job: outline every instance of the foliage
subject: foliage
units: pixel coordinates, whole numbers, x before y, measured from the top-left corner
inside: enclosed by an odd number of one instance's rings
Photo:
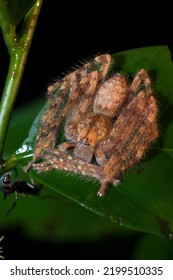
[[[98,183],[89,181],[85,178],[77,176],[67,175],[62,172],[53,171],[39,174],[31,170],[28,175],[23,172],[23,168],[32,156],[40,118],[45,110],[46,104],[40,111],[33,123],[33,117],[28,121],[28,136],[22,134],[13,147],[12,152],[10,136],[13,131],[13,125],[11,124],[6,138],[8,124],[23,72],[19,72],[26,59],[31,42],[26,41],[28,29],[33,19],[33,14],[37,12],[38,4],[42,1],[27,1],[27,5],[19,3],[23,1],[12,0],[11,5],[15,6],[20,5],[21,9],[14,10],[14,15],[12,7],[5,4],[7,2],[0,0],[0,22],[7,47],[9,51],[11,62],[3,95],[1,100],[0,115],[1,124],[0,135],[0,141],[1,155],[4,155],[2,162],[0,171],[2,175],[5,172],[16,170],[21,179],[28,180],[32,177],[36,182],[44,185],[51,189],[53,193],[61,194],[82,206],[103,217],[124,227],[154,234],[158,236],[162,236],[173,239],[173,205],[172,201],[173,193],[172,182],[173,184],[172,174],[173,154],[172,135],[173,131],[172,112],[173,96],[172,92],[173,86],[173,66],[168,48],[164,46],[148,47],[126,51],[112,55],[114,61],[111,71],[119,71],[131,76],[141,68],[145,68],[150,74],[152,78],[156,96],[160,110],[159,117],[160,135],[158,140],[147,154],[146,158],[138,168],[125,175],[121,184],[117,187],[112,189],[106,197],[100,199],[96,194],[99,187]],[[33,110],[33,106],[28,106],[23,119],[19,118],[15,131],[20,128],[25,127],[26,121],[25,117],[32,116]],[[16,34],[16,28],[23,18],[24,16],[23,25],[19,34]],[[15,76],[18,79],[13,79],[14,75],[14,64],[16,61]]]

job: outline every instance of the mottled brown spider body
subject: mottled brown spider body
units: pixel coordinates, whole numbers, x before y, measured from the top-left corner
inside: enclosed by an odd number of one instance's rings
[[[40,172],[42,172],[53,169],[64,170],[96,178],[100,181],[101,187],[98,193],[101,197],[104,195],[108,183],[117,184],[122,173],[131,166],[138,162],[144,154],[152,141],[156,139],[158,135],[157,120],[157,107],[155,99],[153,96],[150,78],[145,70],[141,69],[136,75],[130,86],[123,74],[115,74],[107,79],[108,70],[112,59],[108,53],[97,57],[92,61],[86,64],[80,69],[76,70],[48,88],[48,94],[49,106],[41,120],[33,160],[26,166],[25,171],[32,167]],[[60,144],[57,139],[58,134],[61,123],[64,123],[64,129],[66,141]],[[58,97],[53,93],[59,88]],[[37,160],[42,160],[42,162],[37,162]]]

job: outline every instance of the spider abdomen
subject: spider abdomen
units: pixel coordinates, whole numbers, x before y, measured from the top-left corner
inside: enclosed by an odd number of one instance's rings
[[[97,94],[95,98],[93,107],[95,113],[102,114],[111,118],[113,118],[118,115],[120,110],[121,110],[123,104],[126,97],[127,89],[127,82],[124,76],[120,74],[117,74],[112,77],[103,83],[98,90]]]

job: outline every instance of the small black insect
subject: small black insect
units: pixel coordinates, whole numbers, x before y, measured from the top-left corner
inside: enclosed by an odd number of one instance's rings
[[[1,188],[3,193],[3,199],[6,199],[9,194],[14,193],[15,195],[15,200],[12,206],[6,215],[7,215],[13,210],[17,203],[18,199],[18,193],[29,195],[39,195],[41,188],[42,190],[42,185],[34,186],[24,181],[13,181],[9,173],[5,174],[3,179],[2,182]]]

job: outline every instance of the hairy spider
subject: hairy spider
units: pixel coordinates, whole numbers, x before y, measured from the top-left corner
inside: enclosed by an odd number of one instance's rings
[[[101,186],[98,195],[103,197],[108,183],[115,185],[119,184],[122,173],[140,160],[152,141],[156,139],[158,135],[157,120],[157,106],[153,93],[150,79],[146,71],[142,69],[136,74],[130,85],[124,75],[118,73],[108,78],[108,71],[111,61],[111,56],[107,53],[96,58],[79,69],[69,74],[48,88],[48,97],[49,105],[47,110],[42,117],[39,128],[37,138],[33,159],[25,168],[25,171],[32,167],[37,171],[42,172],[54,169],[61,170],[65,170],[99,179]],[[60,125],[61,127],[64,122],[65,141],[61,145],[58,138]],[[59,88],[58,96],[56,93]]]

